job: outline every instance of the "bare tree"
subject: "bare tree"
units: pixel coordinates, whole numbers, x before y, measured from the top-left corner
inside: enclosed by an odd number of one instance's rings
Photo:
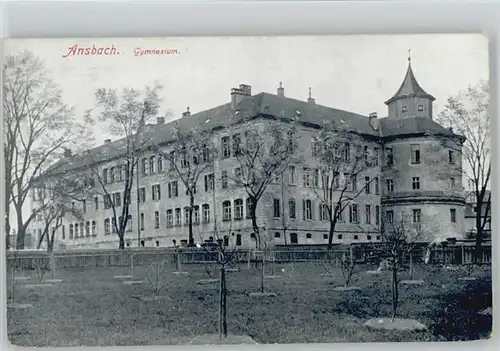
[[[372,176],[369,181],[364,183],[362,187],[358,187],[357,182],[360,176],[378,168],[379,154],[370,150],[361,136],[351,132],[343,123],[334,120],[325,123],[320,131],[315,135],[312,152],[316,162],[315,174],[309,176],[313,177],[312,183],[314,191],[321,204],[320,215],[329,221],[328,249],[331,249],[336,226],[344,211],[349,205],[373,183],[378,187],[378,178]]]
[[[42,61],[29,52],[24,52],[6,57],[3,72],[4,143],[5,189],[6,233],[10,233],[11,227],[9,220],[11,205],[15,211],[17,226],[17,241],[16,245],[18,249],[24,249],[26,230],[36,214],[32,213],[26,217],[23,212],[28,194],[32,188],[34,179],[47,169],[59,156],[58,151],[64,146],[70,146],[78,140],[79,145],[86,143],[90,138],[86,127],[91,125],[91,120],[78,121],[74,116],[71,109],[63,103],[60,88],[48,77],[48,73]]]
[[[418,240],[419,231],[412,227],[412,220],[402,212],[400,219],[388,220],[383,219],[380,226],[377,230],[381,237],[381,245],[377,252],[380,258],[384,260],[391,272],[392,312],[392,319],[396,318],[399,299],[399,285],[400,281],[398,275],[399,271],[403,269],[403,256],[413,250],[416,240]]]
[[[161,101],[159,94],[162,88],[159,84],[140,90],[125,88],[120,94],[113,90],[100,89],[96,92],[97,108],[99,112],[99,120],[103,123],[103,127],[108,127],[111,134],[122,138],[108,145],[101,146],[103,154],[96,154],[91,150],[87,151],[90,168],[98,184],[95,189],[95,194],[103,198],[105,209],[112,209],[112,221],[111,225],[119,238],[119,249],[125,249],[125,234],[129,220],[131,205],[131,196],[135,180],[138,185],[139,160],[149,146],[151,148],[151,140],[154,130],[146,124],[150,119],[157,115]],[[114,194],[111,185],[116,182],[123,182],[123,191]],[[137,204],[140,204],[140,192],[137,188]],[[139,226],[140,219],[138,217],[137,221]]]
[[[482,255],[481,246],[485,230],[491,211],[490,185],[491,171],[491,148],[489,98],[489,87],[488,82],[483,81],[474,86],[469,86],[466,90],[448,98],[445,108],[439,116],[439,121],[445,125],[449,125],[454,132],[464,137],[452,144],[447,145],[450,149],[463,158],[465,165],[460,162],[456,162],[458,170],[462,172],[473,188],[472,192],[476,205],[476,213],[475,224],[476,238],[475,261]],[[450,163],[452,160],[453,154],[450,154]]]
[[[170,170],[167,174],[171,180],[173,176],[181,181],[185,188],[185,192],[189,197],[188,216],[188,246],[194,246],[193,225],[193,213],[195,209],[195,201],[198,183],[200,176],[210,169],[213,169],[213,162],[216,157],[216,150],[213,144],[211,133],[203,131],[196,127],[184,128],[177,122],[173,130],[173,142],[169,144],[168,152],[163,149],[160,145],[154,145],[155,151],[169,161],[170,165]],[[214,176],[212,176],[211,186],[214,187]]]
[[[272,120],[266,120],[262,123],[254,123],[251,129],[247,127],[244,132],[244,141],[239,133],[233,134],[232,144],[228,140],[222,144],[222,157],[229,156],[232,151],[238,163],[237,172],[229,177],[237,188],[243,188],[247,194],[247,199],[250,203],[247,208],[250,212],[249,216],[252,222],[253,232],[257,250],[263,250],[261,273],[261,291],[264,291],[264,276],[265,257],[272,242],[269,241],[269,234],[259,223],[257,219],[257,209],[259,201],[268,188],[268,186],[284,173],[293,157],[297,142],[295,120],[286,120],[276,119]]]
[[[242,188],[246,191],[250,204],[249,208],[252,225],[255,236],[257,249],[262,246],[260,232],[261,234],[261,227],[257,220],[257,211],[258,203],[270,184],[283,174],[292,159],[296,145],[296,130],[294,121],[274,120],[270,120],[260,124],[256,123],[250,128],[246,128],[244,134],[244,142],[241,138],[240,134],[233,135],[232,146],[233,153],[238,163],[238,173],[227,177],[233,181],[236,187]],[[231,147],[229,143],[223,146],[223,153],[230,153]],[[222,158],[227,155],[221,155]]]

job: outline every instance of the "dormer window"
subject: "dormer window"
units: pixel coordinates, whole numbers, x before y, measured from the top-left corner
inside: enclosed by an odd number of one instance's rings
[[[421,112],[424,110],[424,106],[421,104],[419,104],[418,107],[418,111]]]
[[[407,112],[407,110],[408,110],[406,105],[404,105],[402,106],[402,110],[403,114],[405,112]]]

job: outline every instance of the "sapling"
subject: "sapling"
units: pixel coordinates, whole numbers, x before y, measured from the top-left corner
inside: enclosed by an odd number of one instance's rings
[[[164,262],[161,260],[159,255],[156,255],[155,262],[150,265],[146,270],[146,276],[148,284],[155,295],[165,286],[163,279],[165,268]]]

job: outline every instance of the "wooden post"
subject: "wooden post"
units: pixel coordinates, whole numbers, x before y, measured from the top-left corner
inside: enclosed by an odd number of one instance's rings
[[[461,247],[462,265],[463,264],[465,264],[465,248],[463,244]]]
[[[134,257],[133,253],[131,253],[130,258],[131,270],[132,280],[134,280]]]

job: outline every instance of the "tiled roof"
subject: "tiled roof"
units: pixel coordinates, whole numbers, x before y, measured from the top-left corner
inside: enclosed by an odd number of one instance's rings
[[[435,133],[448,134],[450,131],[428,117],[387,117],[380,119],[380,128],[382,137],[388,137],[400,135],[404,135],[420,133]]]
[[[424,91],[424,90],[419,84],[414,76],[413,71],[411,67],[411,63],[409,63],[405,77],[400,87],[393,97],[392,97],[384,103],[388,104],[393,101],[400,98],[411,97],[417,96],[420,97],[426,97],[432,100],[436,100],[433,96]]]
[[[201,112],[185,116],[177,120],[158,125],[147,125],[145,132],[151,144],[164,144],[174,140],[174,126],[178,126],[183,130],[189,130],[195,128],[201,131],[210,131],[220,127],[231,125],[260,116],[274,116],[280,118],[291,118],[298,117],[299,122],[320,127],[326,121],[335,120],[346,125],[346,129],[359,133],[376,137],[432,132],[442,133],[448,130],[428,118],[419,117],[405,118],[379,118],[380,130],[373,129],[367,116],[303,101],[267,93],[260,93],[256,95],[244,97],[233,110],[230,102]],[[50,169],[61,172],[77,168],[97,162],[113,159],[123,153],[126,147],[126,137],[91,149],[83,153],[59,161]]]

